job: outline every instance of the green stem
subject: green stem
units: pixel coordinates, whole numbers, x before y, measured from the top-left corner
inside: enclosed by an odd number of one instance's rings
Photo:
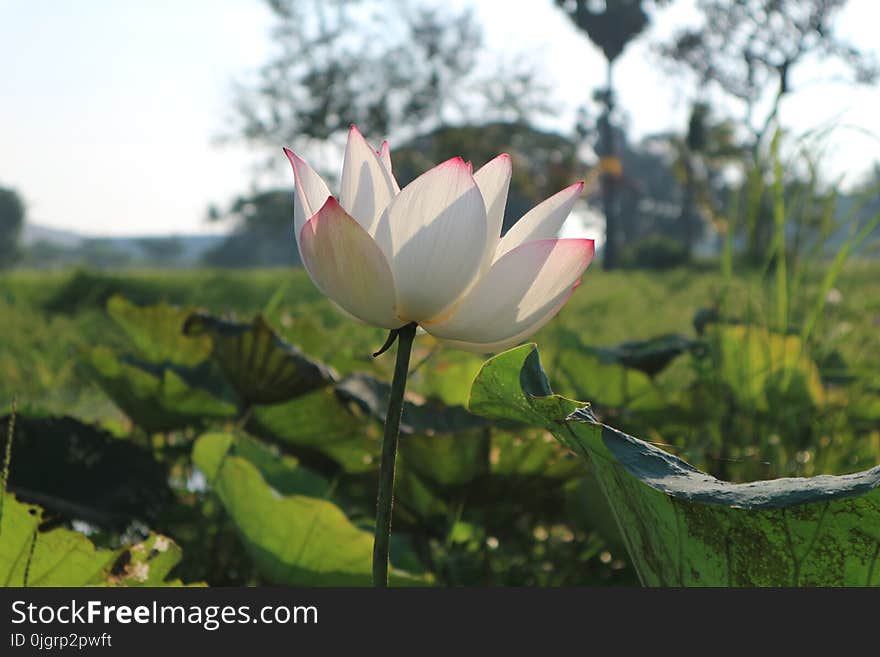
[[[388,574],[395,466],[399,434],[399,428],[403,410],[403,403],[412,345],[418,324],[412,323],[399,329],[398,336],[399,341],[396,362],[384,430],[378,489],[375,537],[373,555],[373,586],[381,588],[388,586]]]

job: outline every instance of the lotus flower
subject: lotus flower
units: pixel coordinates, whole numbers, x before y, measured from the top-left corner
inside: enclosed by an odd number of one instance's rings
[[[589,239],[556,239],[556,235],[584,186],[582,182],[569,186],[530,210],[502,238],[500,234],[512,171],[511,158],[503,153],[475,172],[460,156],[437,165],[401,189],[393,176],[388,143],[376,152],[352,125],[346,149],[339,196],[334,198],[322,178],[298,155],[285,148],[295,175],[294,226],[300,257],[316,286],[344,311],[373,326],[395,329],[414,322],[447,345],[475,352],[497,352],[524,341],[557,314],[577,287],[594,254],[594,241]]]

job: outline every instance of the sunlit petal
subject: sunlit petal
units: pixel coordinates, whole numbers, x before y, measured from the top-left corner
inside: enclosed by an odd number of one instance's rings
[[[485,207],[481,193],[462,158],[454,158],[433,168],[402,189],[382,216],[375,237],[387,258],[394,278],[397,297],[397,311],[400,317],[413,321],[420,321],[435,315],[451,304],[465,291],[480,269],[489,243]]]
[[[483,196],[486,208],[488,226],[490,237],[499,238],[501,231],[512,173],[511,157],[506,154],[501,154],[483,166],[474,174],[474,178]]]
[[[391,161],[390,147],[387,141],[384,140],[378,153],[380,160],[385,168],[390,178],[395,195],[400,191],[399,185],[393,174],[392,162]]]
[[[381,162],[377,153],[365,140],[353,124],[350,129],[341,179],[339,201],[343,208],[363,226],[368,233],[373,234],[377,220],[396,193],[391,177],[390,170]]]
[[[473,343],[494,344],[527,337],[529,329],[533,328],[568,295],[591,261],[594,253],[594,240],[576,239],[531,241],[514,249],[495,262],[467,295],[443,314],[422,324],[427,331],[438,338]]]
[[[556,305],[551,308],[547,313],[542,316],[538,317],[518,334],[508,339],[491,343],[480,343],[438,339],[441,344],[454,348],[477,353],[498,353],[524,342],[538,331],[557,315],[567,302],[572,294],[580,285],[580,279],[574,284]]]
[[[317,287],[345,311],[370,324],[387,328],[398,328],[405,323],[397,318],[395,311],[395,289],[390,269],[384,255],[369,234],[330,196],[322,207],[303,227],[300,237],[300,246],[304,264]]]
[[[537,205],[514,224],[498,245],[494,257],[496,261],[505,254],[515,248],[528,242],[552,238],[557,236],[571,209],[581,193],[584,183],[578,182],[564,189]]]
[[[323,205],[330,195],[329,189],[322,179],[305,160],[289,149],[284,148],[284,152],[293,168],[295,182],[294,205],[294,232],[298,246],[300,234],[304,225]]]

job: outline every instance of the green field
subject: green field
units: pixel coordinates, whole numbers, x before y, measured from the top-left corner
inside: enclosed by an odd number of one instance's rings
[[[823,270],[798,275],[785,292],[788,305],[787,338],[775,324],[779,302],[772,276],[749,273],[730,280],[710,266],[664,272],[587,270],[584,283],[555,320],[533,338],[554,393],[589,402],[602,421],[664,448],[724,480],[843,474],[880,463],[880,267],[876,263],[850,263],[836,282],[804,344],[798,342],[805,318],[817,311]],[[144,429],[116,404],[95,373],[96,349],[111,354],[132,352],[132,335],[105,304],[117,294],[141,307],[162,303],[249,323],[261,311],[271,328],[314,360],[335,368],[339,380],[361,371],[389,382],[394,355],[370,356],[384,341],[383,331],[356,324],[339,313],[316,290],[301,269],[90,272],[14,272],[0,275],[0,402],[18,404],[18,421],[66,415],[149,449],[169,473],[170,500],[150,516],[149,524],[91,528],[94,544],[110,549],[145,536],[148,528],[171,536],[184,550],[175,574],[184,580],[210,583],[349,583],[351,581],[301,577],[286,570],[290,563],[254,537],[227,488],[220,489],[207,442],[193,452],[195,463],[209,478],[209,489],[193,488],[191,451],[196,435],[207,430],[245,428],[263,441],[236,443],[237,453],[300,459],[298,485],[283,483],[261,470],[275,491],[321,490],[357,527],[369,529],[376,461],[372,456],[380,425],[369,411],[331,410],[294,401],[265,410],[240,407],[227,419],[181,422],[177,429]],[[636,583],[635,574],[591,471],[543,431],[514,423],[473,424],[455,408],[467,404],[472,383],[486,357],[439,348],[429,335],[417,336],[408,391],[425,419],[414,419],[413,436],[404,438],[395,544],[391,555],[396,566],[444,585]],[[622,360],[618,344],[675,334],[678,338],[631,347],[629,354],[663,351],[664,345],[683,344],[647,374],[644,366]],[[713,309],[715,319],[697,333],[693,318],[702,310]],[[337,413],[355,413],[340,440]],[[11,458],[13,491],[17,462],[20,469],[40,467]]]

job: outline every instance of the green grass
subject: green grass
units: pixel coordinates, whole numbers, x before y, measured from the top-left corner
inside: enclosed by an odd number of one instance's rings
[[[661,272],[589,270],[581,286],[559,316],[532,339],[537,343],[554,392],[598,403],[595,409],[607,423],[660,445],[718,476],[736,480],[855,471],[880,462],[880,429],[874,419],[856,421],[850,407],[865,398],[880,400],[880,263],[850,261],[834,283],[835,297],[816,317],[806,350],[826,370],[849,382],[825,386],[831,402],[813,406],[797,389],[790,395],[777,385],[761,404],[741,401],[741,392],[731,388],[713,359],[682,355],[654,379],[614,366],[603,367],[587,349],[674,333],[696,338],[692,320],[697,310],[714,307],[723,318],[774,328],[779,317],[778,278],[775,271],[725,275],[710,265]],[[141,444],[148,440],[94,384],[82,362],[85,351],[99,345],[130,352],[132,344],[103,308],[108,298],[119,293],[139,304],[164,302],[245,320],[262,311],[281,336],[345,374],[363,369],[389,381],[394,353],[375,359],[370,356],[384,341],[386,332],[361,325],[340,314],[315,288],[302,269],[133,271],[110,273],[16,271],[0,275],[0,405],[16,397],[22,418],[40,411],[96,422]],[[449,510],[424,512],[429,524],[410,527],[443,584],[567,584],[634,583],[614,522],[590,473],[579,473],[547,498],[520,500],[512,490],[478,499],[470,487],[430,490]],[[181,486],[191,467],[187,450],[192,433],[188,428],[177,435],[152,436],[156,458],[171,464],[176,498],[157,522],[157,530],[170,534],[183,547],[184,561],[180,575],[184,580],[237,585],[260,582],[231,525],[211,495],[196,495]],[[429,335],[417,336],[408,390],[418,395],[439,397],[448,403],[465,404],[483,356],[442,348]],[[787,286],[786,311],[790,340],[795,340],[814,309],[828,268],[820,262],[814,265],[797,286]],[[339,500],[350,517],[369,520],[373,499],[372,472],[366,487],[362,475],[346,474],[334,479]],[[492,440],[503,446],[488,459],[505,459],[532,440],[540,457],[541,431],[510,431],[495,427]],[[455,453],[438,453],[460,467],[463,443],[456,443]],[[397,491],[413,503],[428,489]],[[115,546],[118,537],[109,534],[101,539]],[[466,440],[474,436],[465,433],[449,439]],[[406,517],[399,516],[399,527],[406,529]]]
[[[270,306],[269,319],[280,332],[313,355],[327,361],[344,373],[366,369],[389,375],[391,358],[373,360],[369,355],[384,340],[384,332],[354,323],[340,314],[318,292],[301,269],[201,270],[185,271],[137,271],[78,279],[75,272],[17,271],[0,275],[0,403],[16,397],[20,406],[70,413],[89,419],[117,414],[102,393],[84,376],[77,363],[80,350],[97,344],[124,345],[123,335],[103,311],[103,300],[114,291],[143,302],[164,301],[246,319]],[[607,273],[596,267],[588,271],[583,283],[559,317],[533,338],[541,347],[552,344],[561,327],[575,331],[586,345],[601,346],[668,333],[694,334],[692,319],[697,310],[715,305],[723,296],[722,314],[767,325],[772,321],[772,282],[753,273],[736,279],[729,288],[720,273],[704,269],[678,269],[666,272],[626,271]],[[853,262],[846,268],[836,283],[842,301],[827,305],[812,332],[820,353],[837,350],[851,368],[866,377],[880,370],[880,263]],[[449,401],[462,403],[482,357],[437,349],[430,336],[417,337],[413,363],[430,356],[432,367],[419,367],[413,389],[438,393]],[[820,286],[822,271],[816,271],[799,290],[800,298],[791,300],[792,327],[803,321]],[[547,363],[549,377],[553,381],[552,363]],[[64,305],[64,312],[46,310]]]

